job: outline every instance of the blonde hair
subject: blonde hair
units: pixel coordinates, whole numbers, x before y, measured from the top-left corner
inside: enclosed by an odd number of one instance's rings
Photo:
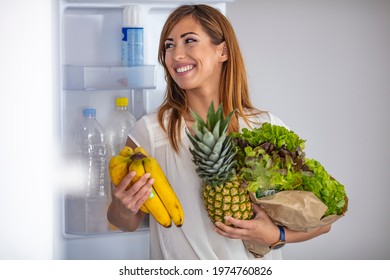
[[[238,118],[240,115],[249,126],[249,122],[244,112],[257,112],[250,100],[248,88],[246,72],[244,63],[237,39],[233,28],[227,18],[215,8],[205,5],[182,5],[173,11],[167,19],[161,33],[159,45],[158,58],[159,62],[164,68],[167,85],[164,101],[159,108],[158,113],[158,120],[160,125],[168,135],[169,141],[176,153],[179,152],[180,136],[180,132],[182,117],[188,110],[188,101],[185,92],[173,80],[168,71],[165,61],[165,41],[176,24],[184,18],[190,16],[196,20],[210,37],[213,44],[218,45],[223,42],[225,42],[228,55],[228,59],[223,63],[220,86],[220,101],[223,105],[223,109],[225,116],[235,109],[235,113],[229,125],[229,132],[238,131],[239,127]]]

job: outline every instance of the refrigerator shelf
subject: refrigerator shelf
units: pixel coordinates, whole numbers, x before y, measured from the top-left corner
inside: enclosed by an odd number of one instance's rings
[[[79,237],[112,235],[123,233],[123,231],[109,224],[106,214],[110,199],[105,196],[91,197],[79,194],[69,194],[64,196],[63,201],[65,210],[64,215],[64,236],[67,238],[77,238]],[[141,221],[141,223],[136,230],[138,232],[149,230],[149,216]]]
[[[63,86],[64,90],[113,90],[136,89],[156,89],[156,65],[147,65],[131,67],[123,67],[109,66],[105,67],[95,66],[63,65],[64,80],[64,84]]]

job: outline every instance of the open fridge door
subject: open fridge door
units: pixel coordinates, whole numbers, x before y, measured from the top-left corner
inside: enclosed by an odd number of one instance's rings
[[[163,98],[165,88],[164,71],[157,61],[158,43],[161,29],[170,11],[178,6],[193,1],[158,1],[60,0],[55,4],[56,31],[55,43],[57,54],[56,63],[58,71],[58,92],[54,95],[58,105],[57,113],[59,141],[66,164],[66,168],[72,169],[72,134],[75,126],[80,120],[84,108],[91,107],[96,109],[98,121],[105,127],[109,115],[113,111],[116,97],[128,97],[130,112],[138,119],[142,116],[155,110],[160,104]],[[59,183],[59,191],[55,199],[57,221],[55,232],[55,258],[60,259],[150,259],[149,225],[147,220],[134,232],[123,232],[110,225],[106,220],[105,212],[108,202],[103,206],[100,218],[105,220],[106,228],[93,231],[87,225],[90,210],[66,200],[74,182],[70,179]],[[122,66],[121,52],[123,9],[131,4],[140,6],[144,32],[144,64],[132,67]],[[201,1],[214,6],[225,13],[225,3],[220,1]]]

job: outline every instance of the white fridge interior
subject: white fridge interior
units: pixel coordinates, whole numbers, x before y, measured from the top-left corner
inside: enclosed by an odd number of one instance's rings
[[[129,97],[129,111],[138,119],[143,115],[151,112],[159,106],[164,95],[165,85],[163,70],[157,61],[158,42],[161,29],[170,11],[179,5],[193,1],[141,1],[77,0],[59,0],[55,7],[57,35],[55,44],[58,52],[57,62],[58,74],[58,94],[59,106],[58,119],[60,123],[58,132],[65,161],[71,163],[72,135],[74,127],[81,119],[83,109],[89,107],[95,108],[97,119],[104,127],[110,113],[114,110],[116,97]],[[55,259],[149,259],[150,254],[148,220],[137,231],[125,233],[110,227],[106,231],[94,232],[69,230],[69,224],[85,215],[76,211],[65,199],[68,192],[72,187],[72,178],[59,182],[59,192],[55,195],[56,217]],[[121,66],[122,12],[125,6],[134,4],[139,5],[142,11],[141,15],[144,29],[144,66],[126,67]],[[217,8],[225,13],[225,2],[217,1],[201,1]]]

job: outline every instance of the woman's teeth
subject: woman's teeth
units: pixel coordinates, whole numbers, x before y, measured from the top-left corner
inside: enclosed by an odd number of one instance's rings
[[[181,67],[176,69],[177,72],[180,73],[186,72],[192,69],[193,69],[193,65],[186,65],[188,66]]]

